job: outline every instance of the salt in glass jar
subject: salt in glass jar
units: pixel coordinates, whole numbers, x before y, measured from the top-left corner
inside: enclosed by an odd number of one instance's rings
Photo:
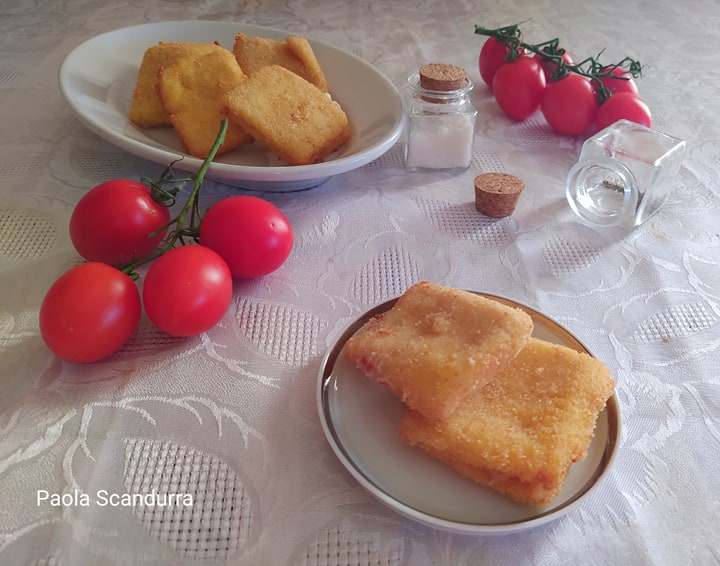
[[[446,64],[432,63],[423,66],[410,76],[404,91],[407,115],[405,141],[405,165],[408,170],[424,169],[465,170],[471,163],[477,113],[469,95],[473,85],[462,67]]]
[[[566,184],[566,197],[572,209],[576,214],[592,224],[604,226],[637,226],[654,214],[667,200],[684,157],[686,145],[684,141],[630,121],[620,120],[584,141],[578,161],[570,170]]]

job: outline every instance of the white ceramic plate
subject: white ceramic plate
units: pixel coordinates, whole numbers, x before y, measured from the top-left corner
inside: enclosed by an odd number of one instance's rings
[[[128,112],[139,69],[145,49],[161,41],[188,42],[217,42],[231,50],[237,32],[283,40],[291,33],[280,30],[231,22],[203,21],[198,20],[145,24],[119,29],[93,37],[74,49],[64,60],[59,73],[60,89],[65,99],[80,121],[99,136],[131,153],[164,165],[184,156],[175,166],[186,171],[196,171],[202,161],[185,154],[179,139],[172,128],[144,129],[137,127],[128,120]],[[364,60],[333,46],[308,38],[328,81],[331,95],[343,108],[348,116],[351,130],[350,140],[323,163],[303,166],[283,166],[264,145],[256,144],[220,155],[210,167],[208,177],[233,185],[257,190],[280,191],[300,190],[316,186],[332,176],[355,169],[379,157],[392,147],[401,134],[403,126],[402,101],[396,88],[384,75]]]
[[[337,457],[356,480],[380,501],[396,511],[420,523],[447,530],[466,533],[505,533],[530,528],[556,519],[579,505],[609,470],[618,449],[620,429],[620,414],[617,398],[613,395],[599,417],[595,435],[584,460],[572,465],[564,488],[551,505],[540,509],[520,504],[464,478],[444,464],[433,459],[418,448],[405,445],[398,436],[399,421],[403,408],[401,402],[388,390],[365,377],[346,360],[342,352],[345,343],[370,317],[390,309],[394,303],[394,299],[370,310],[350,325],[325,356],[320,371],[318,393],[318,410],[325,435]],[[589,353],[587,349],[563,327],[546,316],[528,307],[500,297],[477,293],[526,310],[536,324],[533,336]]]

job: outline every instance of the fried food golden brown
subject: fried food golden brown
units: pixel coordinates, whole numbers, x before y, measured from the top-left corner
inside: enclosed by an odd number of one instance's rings
[[[129,113],[130,120],[138,126],[147,128],[171,126],[170,117],[165,109],[157,91],[158,74],[161,68],[171,66],[174,62],[183,57],[200,55],[219,48],[214,44],[159,42],[157,45],[149,47],[145,52],[139,69],[137,82],[132,96]]]
[[[233,52],[240,66],[246,74],[250,75],[263,67],[271,65],[280,65],[309,81],[325,93],[328,89],[327,81],[310,44],[304,37],[295,36],[287,37],[284,42],[268,38],[249,36],[243,33],[237,33],[233,47]]]
[[[566,479],[570,464],[584,458],[595,429],[597,418],[614,390],[614,381],[607,367],[595,358],[566,347],[531,338],[521,352],[492,380],[472,392],[447,419],[441,422],[429,420],[416,411],[406,410],[400,423],[400,437],[409,444],[416,445],[470,479],[504,494],[520,502],[535,506],[547,506],[559,493]]]
[[[159,72],[158,91],[164,107],[170,116],[170,120],[190,155],[202,158],[207,155],[217,137],[221,121],[224,117],[224,95],[247,79],[230,50],[217,46],[214,50],[203,54],[178,58],[171,66],[161,68]],[[225,139],[218,152],[220,154],[252,142],[253,138],[238,124],[229,121]]]
[[[279,156],[291,165],[305,165],[319,162],[349,139],[349,129],[348,118],[340,106],[316,87],[298,75],[279,65],[268,65],[254,72],[225,96],[226,113],[254,138],[265,143]]]
[[[389,387],[404,403],[429,419],[446,419],[469,393],[484,385],[524,347],[533,329],[532,319],[524,311],[469,292],[449,288],[424,281],[412,286],[398,299],[392,309],[370,320],[345,343],[344,351],[348,360],[372,379]]]

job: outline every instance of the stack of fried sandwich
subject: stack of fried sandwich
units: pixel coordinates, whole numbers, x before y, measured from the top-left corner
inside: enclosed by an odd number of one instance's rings
[[[540,507],[549,505],[562,489],[571,464],[583,458],[594,434],[597,418],[616,387],[608,367],[586,353],[532,337],[533,320],[525,311],[476,294],[423,281],[410,287],[388,311],[369,320],[345,343],[344,356],[368,377],[386,386],[406,404],[398,433],[406,443],[417,446],[470,479],[528,505]]]
[[[228,117],[229,126],[218,155],[257,141],[264,143],[279,157],[289,165],[305,165],[320,162],[346,142],[350,134],[348,119],[341,106],[330,98],[326,78],[308,41],[302,37],[288,37],[283,41],[237,33],[232,51],[216,44],[160,42],[145,51],[130,105],[129,118],[135,124],[144,128],[172,126],[177,132],[187,152],[195,157],[206,157],[217,136],[221,120]]]

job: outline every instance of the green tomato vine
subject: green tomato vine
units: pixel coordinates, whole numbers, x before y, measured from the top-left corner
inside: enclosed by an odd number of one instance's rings
[[[158,258],[178,245],[185,245],[193,241],[197,242],[202,215],[199,206],[199,196],[202,183],[211,163],[224,140],[228,126],[228,121],[225,117],[221,122],[217,137],[199,169],[189,177],[175,178],[173,174],[172,163],[168,166],[157,180],[143,177],[142,182],[150,187],[152,198],[168,207],[173,206],[180,192],[189,181],[193,183],[192,189],[178,214],[162,227],[147,236],[151,238],[168,229],[167,234],[153,254],[124,266],[120,269],[133,279],[138,279],[135,269]]]
[[[540,55],[543,59],[552,64],[551,80],[557,80],[571,73],[581,75],[591,80],[594,84],[598,93],[600,105],[611,96],[612,92],[603,86],[601,78],[610,78],[628,81],[630,77],[637,78],[641,77],[643,65],[629,56],[614,64],[605,64],[598,61],[603,51],[594,57],[589,57],[577,63],[568,64],[562,58],[566,50],[560,46],[559,37],[535,44],[525,42],[518,23],[506,26],[494,29],[485,28],[479,25],[475,26],[475,34],[491,37],[503,42],[507,48],[506,61],[511,62],[528,52]],[[631,77],[613,74],[618,68],[624,70]]]

